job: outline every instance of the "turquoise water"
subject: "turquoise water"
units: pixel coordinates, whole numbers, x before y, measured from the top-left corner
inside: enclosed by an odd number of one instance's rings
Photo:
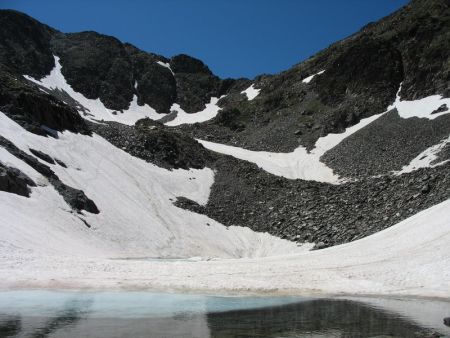
[[[183,294],[136,292],[72,292],[38,291],[0,291],[0,337],[374,337],[378,336],[397,337],[426,337],[437,331],[445,334],[445,326],[433,327],[433,323],[439,323],[439,319],[424,325],[422,321],[376,307],[361,301],[338,299],[322,299],[291,297],[229,297]],[[422,302],[420,306],[429,321],[431,309],[435,304]],[[437,316],[445,310],[445,306],[439,306]],[[416,307],[411,299],[412,308]],[[403,302],[402,306],[409,304]]]

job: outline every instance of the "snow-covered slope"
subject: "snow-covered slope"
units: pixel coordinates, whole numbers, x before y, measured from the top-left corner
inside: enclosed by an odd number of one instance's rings
[[[450,273],[448,266],[450,258],[450,199],[376,234],[354,242],[322,250],[269,258],[231,260],[204,262],[168,262],[90,259],[86,258],[44,257],[30,259],[25,255],[13,255],[8,252],[3,252],[0,286],[7,287],[15,286],[36,287],[62,287],[77,288],[81,286],[95,288],[99,287],[165,289],[191,289],[198,290],[264,292],[300,294],[326,294],[335,293],[358,294],[383,294],[433,296],[446,298],[450,293]]]
[[[420,168],[428,168],[438,166],[444,164],[448,162],[448,160],[438,161],[438,155],[444,148],[450,144],[450,136],[439,143],[425,150],[412,160],[409,164],[405,166],[399,171],[394,173],[398,175],[411,172]]]
[[[400,99],[400,95],[401,85],[397,94],[396,99],[393,105],[397,110],[400,117],[405,118],[411,118],[415,117],[420,118],[426,118],[432,120],[442,115],[450,113],[450,98],[444,98],[440,95],[433,95],[425,97],[421,99],[409,101]]]
[[[121,111],[116,111],[106,108],[100,99],[89,99],[80,93],[73,90],[73,88],[69,85],[61,72],[61,65],[58,57],[54,55],[55,63],[55,67],[47,76],[39,80],[27,75],[23,75],[28,80],[50,90],[60,90],[66,93],[80,105],[78,109],[81,115],[86,118],[95,122],[100,121],[113,121],[133,126],[138,119],[149,118],[153,120],[158,120],[166,116],[159,113],[147,104],[140,106],[137,102],[137,96],[134,95],[128,109]],[[212,97],[210,101],[203,110],[192,114],[187,113],[176,103],[172,104],[171,111],[176,113],[176,117],[172,120],[165,123],[168,126],[176,126],[184,124],[190,124],[208,121],[216,116],[221,108],[217,104],[220,98]],[[159,61],[158,64],[171,70],[169,65]]]
[[[67,168],[54,164],[52,168],[62,181],[72,187],[83,190],[96,204],[100,211],[98,215],[88,213],[74,214],[62,198],[43,176],[4,149],[0,148],[0,162],[18,168],[39,184],[28,198],[0,191],[1,207],[0,231],[2,235],[0,249],[3,253],[14,250],[45,254],[121,257],[131,256],[162,257],[247,257],[279,254],[303,250],[294,243],[262,233],[256,233],[247,228],[235,227],[226,227],[205,216],[177,208],[171,203],[180,195],[202,204],[207,203],[210,187],[215,179],[211,169],[193,170],[166,170],[134,157],[115,147],[97,135],[87,136],[65,132],[57,139],[38,136],[28,132],[0,112],[0,134],[11,141],[19,148],[28,153],[30,148],[41,151],[65,163]],[[89,223],[93,227],[88,229],[81,219]]]
[[[331,134],[319,138],[316,142],[314,148],[309,153],[305,147],[300,146],[290,153],[279,153],[260,151],[253,151],[242,148],[220,144],[202,140],[197,140],[201,143],[208,149],[254,163],[266,171],[273,174],[291,179],[300,179],[331,183],[336,184],[345,182],[345,178],[342,178],[337,175],[324,163],[319,160],[327,151],[332,149],[348,137],[362,129],[391,110],[396,109],[400,117],[407,119],[410,118],[421,118],[434,119],[442,115],[450,113],[450,99],[445,99],[439,95],[435,95],[412,101],[401,100],[399,94],[401,89],[400,85],[395,102],[387,108],[386,112],[363,119],[358,123],[346,129],[343,133]],[[431,148],[426,150],[415,159],[399,173],[411,172],[414,168],[427,167],[432,167],[431,163],[436,157],[430,156],[442,149],[442,147],[449,142],[445,141]]]
[[[300,146],[291,153],[275,153],[259,151],[253,151],[240,148],[211,142],[202,140],[197,140],[209,149],[221,153],[233,156],[240,159],[255,163],[261,168],[275,175],[281,176],[292,179],[298,179],[311,180],[336,184],[342,181],[338,176],[333,173],[332,169],[328,167],[320,161],[320,157],[327,151],[334,147],[347,137],[368,125],[384,114],[378,114],[362,120],[358,124],[346,129],[342,134],[329,134],[318,139],[313,150],[309,152],[305,147]]]
[[[212,97],[210,101],[203,110],[196,113],[191,114],[187,113],[181,108],[179,104],[172,105],[171,110],[172,112],[176,112],[176,117],[172,120],[164,124],[170,126],[176,126],[184,124],[190,124],[204,122],[216,117],[220,109],[220,108],[217,104],[220,98]]]
[[[114,112],[114,110],[106,108],[100,99],[89,99],[80,93],[76,92],[72,88],[67,82],[61,72],[62,67],[60,63],[59,58],[55,55],[55,66],[49,75],[39,80],[37,80],[29,76],[25,75],[25,78],[50,90],[57,89],[65,91],[68,95],[80,104],[79,110],[82,114],[82,116],[95,121],[113,121],[125,124],[132,125],[138,120],[147,117],[154,119],[158,119],[162,117],[152,108],[147,105],[141,106],[137,106],[137,98],[135,95],[128,110],[121,112]]]
[[[124,286],[158,288],[186,288],[296,292],[398,293],[448,297],[449,290],[449,184],[450,103],[448,85],[449,62],[445,53],[448,15],[446,0],[415,0],[405,8],[279,74],[258,76],[253,79],[219,79],[203,62],[183,54],[166,58],[94,32],[64,34],[18,12],[0,10],[0,20],[7,29],[0,33],[0,95],[0,181],[0,285],[55,286]],[[169,258],[215,257],[214,262],[137,261],[136,257]],[[316,242],[318,248],[347,244],[312,252],[294,242]],[[208,149],[244,160],[240,161],[212,153],[195,143],[194,138],[235,145],[199,141]],[[133,127],[137,120],[144,118],[158,120],[166,125],[146,121]],[[398,223],[394,227],[358,241],[364,237]],[[253,162],[272,176],[243,161]],[[416,213],[438,203],[442,204],[411,217]],[[181,171],[162,168],[196,168]],[[263,230],[279,237],[250,230]],[[238,147],[267,150],[252,151]],[[46,133],[57,138],[39,136]],[[222,108],[224,115],[216,118]]]

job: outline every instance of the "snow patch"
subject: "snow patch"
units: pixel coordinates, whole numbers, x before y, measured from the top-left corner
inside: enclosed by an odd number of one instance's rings
[[[255,97],[259,95],[261,89],[254,88],[254,84],[253,84],[245,90],[241,92],[241,94],[245,94],[247,97],[248,101],[250,101],[254,99]]]
[[[136,121],[142,118],[149,118],[153,120],[157,120],[163,117],[164,115],[157,113],[156,110],[151,107],[147,104],[141,105],[138,104],[136,95],[133,95],[133,97],[132,101],[131,101],[128,109],[122,113],[122,115],[126,115],[130,114],[138,116],[141,116],[138,118],[136,118]],[[127,124],[133,124],[135,123],[134,119],[129,121],[133,123],[124,123]],[[117,114],[121,114],[120,112]],[[125,122],[120,122],[123,123]]]
[[[55,66],[50,74],[40,80],[37,80],[27,75],[23,75],[26,79],[50,90],[60,89],[64,91],[81,105],[78,110],[82,116],[90,120],[97,121],[113,121],[129,125],[133,125],[138,120],[144,118],[158,119],[163,117],[152,108],[147,105],[141,106],[137,105],[137,98],[135,94],[128,110],[116,111],[106,108],[99,98],[95,99],[89,99],[80,93],[73,90],[73,88],[69,85],[61,72],[62,67],[59,60],[59,57],[54,56],[55,62]],[[87,110],[85,113],[84,108]]]
[[[337,184],[342,182],[339,176],[335,175],[332,169],[320,161],[321,156],[326,152],[334,147],[352,134],[363,128],[384,114],[382,113],[362,120],[357,124],[346,129],[343,133],[337,134],[329,134],[318,139],[313,150],[308,152],[305,147],[300,146],[292,152],[288,153],[278,153],[246,150],[242,148],[225,145],[202,140],[197,140],[201,143],[208,149],[254,163],[264,170],[272,174],[292,179],[299,179],[316,181]]]
[[[214,172],[208,168],[197,170],[166,170],[134,157],[112,145],[98,135],[88,136],[66,132],[60,133],[58,139],[39,136],[28,132],[5,115],[0,112],[0,134],[11,141],[20,149],[30,154],[29,148],[39,150],[64,162],[68,166],[51,165],[52,169],[65,184],[81,190],[96,203],[101,213],[97,214],[86,213],[76,215],[45,178],[21,160],[13,156],[4,149],[0,148],[0,160],[20,169],[39,184],[32,189],[30,198],[0,191],[0,231],[2,235],[0,242],[0,257],[11,253],[11,247],[16,248],[15,254],[24,251],[36,255],[55,255],[85,257],[218,257],[224,258],[253,257],[303,251],[312,246],[300,248],[294,243],[274,237],[266,233],[258,233],[246,228],[232,226],[228,228],[208,217],[175,207],[173,203],[180,195],[202,204],[207,204],[211,186],[214,181]],[[91,228],[87,228],[82,219],[90,224]]]
[[[196,113],[191,114],[187,113],[181,108],[179,104],[173,104],[171,108],[171,112],[176,112],[176,118],[164,124],[170,126],[176,126],[184,124],[190,124],[204,122],[212,119],[217,115],[221,108],[217,104],[220,99],[225,96],[219,98],[215,97],[211,97],[210,102],[206,104],[205,108],[201,111]]]
[[[399,116],[405,119],[415,117],[422,118],[426,118],[432,120],[442,115],[450,113],[450,98],[444,98],[440,95],[433,95],[420,99],[411,101],[401,100],[400,96],[401,84],[397,93],[395,102],[390,107],[391,109],[396,108],[398,112]],[[443,106],[443,110],[440,112],[432,113],[437,110]]]
[[[320,71],[319,72],[308,77],[302,80],[303,83],[310,83],[311,81],[315,76],[323,74],[326,71],[324,70]]]
[[[160,61],[157,61],[155,62],[161,66],[165,67],[165,68],[169,69],[173,76],[174,74],[174,73],[171,68],[169,63],[164,62]]]
[[[407,165],[403,167],[400,171],[394,172],[394,174],[399,175],[412,172],[421,168],[432,168],[446,163],[450,160],[446,160],[436,163],[434,163],[438,158],[439,153],[450,143],[450,136],[439,143],[430,147],[421,153],[415,158]]]

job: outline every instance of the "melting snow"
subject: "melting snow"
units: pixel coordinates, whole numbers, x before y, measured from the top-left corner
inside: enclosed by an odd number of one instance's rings
[[[320,71],[319,72],[308,77],[302,80],[303,83],[310,83],[310,82],[316,75],[320,75],[326,71],[324,70]]]
[[[420,168],[435,167],[446,163],[450,160],[446,160],[436,163],[434,163],[438,158],[439,153],[444,149],[444,147],[450,144],[450,136],[439,143],[427,149],[421,153],[415,158],[407,165],[403,167],[400,171],[394,173],[397,175],[400,175],[406,173],[412,172]]]
[[[28,260],[26,255],[14,256],[9,250],[2,253],[2,268],[0,272],[0,287],[24,286],[28,287],[105,288],[126,288],[210,291],[281,293],[300,294],[356,294],[420,296],[449,298],[450,290],[450,271],[448,267],[450,260],[450,199],[374,235],[349,243],[321,250],[269,258],[189,262],[185,261],[171,262],[111,260],[73,257],[36,257]],[[33,223],[19,229],[26,232],[23,236],[35,240]],[[14,227],[9,227],[5,234],[15,231]],[[39,238],[39,245],[49,237]],[[216,237],[215,241],[223,241],[222,237]]]
[[[206,107],[202,111],[195,113],[191,114],[187,113],[181,108],[179,104],[173,104],[170,111],[175,111],[177,114],[175,119],[164,124],[170,126],[177,126],[183,124],[190,124],[204,122],[209,120],[215,117],[218,113],[221,108],[217,104],[220,98],[215,97],[211,97],[210,103],[206,104]]]
[[[255,97],[259,95],[261,89],[254,88],[254,84],[253,84],[245,90],[241,92],[241,94],[245,94],[247,97],[249,101],[253,100]]]
[[[30,155],[29,148],[39,150],[64,162],[68,168],[55,165],[50,166],[65,184],[83,190],[96,204],[100,211],[98,215],[85,212],[81,215],[74,214],[64,200],[46,180],[32,168],[3,149],[0,152],[0,160],[22,170],[38,183],[38,187],[33,188],[30,198],[0,191],[0,231],[2,235],[0,242],[0,257],[15,248],[14,252],[28,251],[34,254],[87,256],[94,257],[220,257],[224,258],[272,255],[307,250],[291,242],[274,237],[266,233],[257,233],[242,227],[226,227],[210,218],[175,207],[172,203],[180,195],[202,204],[207,202],[214,175],[212,169],[193,170],[166,170],[134,157],[115,147],[96,134],[91,137],[67,132],[61,133],[59,139],[39,136],[28,132],[0,112],[0,134]],[[80,219],[87,221],[92,226],[89,230]]]
[[[401,100],[400,96],[401,84],[398,92],[394,104],[389,108],[396,108],[400,117],[407,119],[412,117],[425,118],[432,120],[442,115],[450,113],[450,98],[444,98],[440,95],[434,95],[426,97],[421,99],[410,101],[405,101]],[[442,106],[446,107],[442,112],[431,114]]]

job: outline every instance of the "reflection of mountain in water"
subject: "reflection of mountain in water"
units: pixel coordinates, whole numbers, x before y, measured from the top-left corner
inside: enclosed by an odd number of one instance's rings
[[[2,336],[9,337],[13,337],[19,334],[21,330],[21,323],[20,316],[8,316],[2,317],[4,316],[0,315],[0,335]]]
[[[413,322],[396,314],[373,308],[362,303],[346,300],[335,300],[321,299],[275,307],[251,310],[233,311],[222,313],[211,313],[207,315],[212,337],[278,337],[283,336],[295,337],[353,337],[370,337],[374,336],[401,337],[433,337],[433,331],[422,328]]]
[[[38,312],[36,313],[36,317],[29,317],[24,319],[22,316],[16,315],[4,316],[0,314],[0,337],[23,337],[42,338],[52,336],[52,337],[60,335],[71,326],[76,326],[78,322],[89,316],[89,309],[92,303],[92,301],[88,299],[80,299],[76,298],[67,301],[61,309],[55,313],[55,317],[40,317]]]
[[[85,298],[81,300],[71,300],[55,311],[55,316],[41,317],[14,313],[0,315],[0,337],[82,337],[86,336],[105,337],[254,337],[370,337],[378,336],[395,337],[436,337],[430,329],[423,328],[412,321],[393,313],[375,308],[360,302],[348,300],[335,300],[321,299],[248,310],[236,310],[223,312],[203,313],[178,312],[168,316],[149,315],[151,318],[104,318],[93,315],[93,299]],[[217,307],[217,298],[205,296],[205,309]]]

